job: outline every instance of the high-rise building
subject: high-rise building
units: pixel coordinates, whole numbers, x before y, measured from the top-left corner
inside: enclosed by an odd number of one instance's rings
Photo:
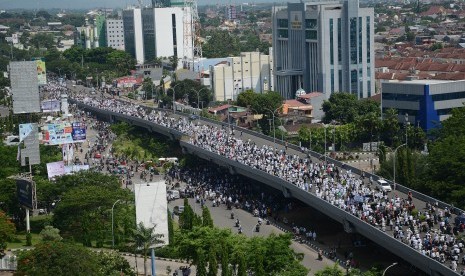
[[[93,19],[93,23],[88,19],[86,19],[85,26],[80,27],[76,27],[74,39],[75,41],[75,45],[77,45],[87,49],[91,49],[101,47],[107,47],[106,36],[105,31],[106,19],[104,15],[98,15]]]
[[[234,5],[228,5],[227,8],[227,15],[229,20],[233,20],[237,19],[237,17],[236,6]]]
[[[359,0],[347,0],[337,1],[327,0],[329,1],[313,2],[289,3],[285,6],[273,8],[273,45],[276,85],[275,90],[281,93],[284,98],[293,98],[300,87],[307,91],[316,91],[323,92],[328,99],[332,92],[349,92],[355,94],[359,98],[370,97],[375,92],[374,71],[374,8],[359,8]]]
[[[124,33],[123,20],[121,19],[107,19],[106,22],[106,40],[107,46],[118,50],[123,50],[125,49],[124,38]]]
[[[135,8],[124,10],[123,13],[124,38],[125,50],[136,58],[137,62],[141,64],[152,61],[157,57],[164,57],[177,56],[180,62],[183,58],[184,52],[183,37],[184,39],[183,16],[187,8],[175,7],[166,7],[164,8]]]
[[[252,90],[258,93],[263,93],[269,91],[273,91],[274,87],[273,68],[273,60],[272,55],[266,55],[259,52],[242,52],[240,56],[236,57],[231,57],[226,61],[210,67],[210,81],[214,96],[214,100],[219,101],[236,100],[239,93],[248,90]]]

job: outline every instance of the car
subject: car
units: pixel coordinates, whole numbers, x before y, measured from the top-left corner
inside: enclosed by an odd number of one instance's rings
[[[177,190],[169,190],[168,189],[167,194],[171,199],[179,199],[180,197],[180,192]]]
[[[201,117],[199,115],[193,114],[189,116],[189,119],[192,120],[197,120]]]
[[[94,158],[100,159],[102,157],[100,153],[95,153]]]
[[[376,181],[376,187],[380,190],[384,192],[391,192],[392,190],[392,188],[390,184],[386,181],[382,179],[380,179]]]
[[[175,206],[173,210],[174,214],[179,215],[182,213],[183,213],[184,209],[184,206]]]

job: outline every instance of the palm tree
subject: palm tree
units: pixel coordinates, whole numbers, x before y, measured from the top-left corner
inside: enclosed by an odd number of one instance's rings
[[[133,231],[135,246],[143,251],[144,261],[144,275],[148,276],[147,275],[147,267],[146,267],[148,251],[157,244],[164,242],[160,238],[164,236],[161,234],[156,234],[154,230],[156,226],[150,227],[146,227],[141,221]]]

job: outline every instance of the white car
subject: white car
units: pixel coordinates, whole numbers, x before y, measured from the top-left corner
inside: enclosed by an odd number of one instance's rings
[[[392,190],[392,188],[390,184],[386,181],[382,179],[380,179],[376,181],[376,185],[379,190],[381,190],[385,192],[391,192]]]

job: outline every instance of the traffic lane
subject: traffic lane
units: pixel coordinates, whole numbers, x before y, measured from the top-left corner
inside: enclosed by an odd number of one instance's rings
[[[206,205],[209,209],[215,225],[220,228],[229,229],[234,233],[238,233],[238,229],[235,225],[235,219],[230,219],[231,211],[235,213],[235,218],[239,218],[241,224],[243,229],[243,234],[249,237],[256,236],[266,237],[273,233],[278,235],[284,233],[283,231],[272,225],[266,225],[264,222],[260,228],[260,232],[255,232],[255,226],[259,219],[248,212],[240,209],[227,210],[226,206],[222,205],[218,207],[212,207],[212,202],[208,200]],[[298,253],[302,253],[304,257],[301,263],[307,268],[311,269],[307,275],[314,275],[316,271],[324,269],[327,266],[332,266],[336,263],[324,257],[322,261],[318,260],[318,255],[317,251],[305,245],[298,242],[292,241],[291,248]],[[188,201],[196,214],[201,215],[202,212],[200,204],[195,203],[195,199],[188,198]],[[171,212],[175,206],[182,206],[184,199],[178,199],[170,202],[168,205]],[[176,220],[179,216],[175,216]]]

